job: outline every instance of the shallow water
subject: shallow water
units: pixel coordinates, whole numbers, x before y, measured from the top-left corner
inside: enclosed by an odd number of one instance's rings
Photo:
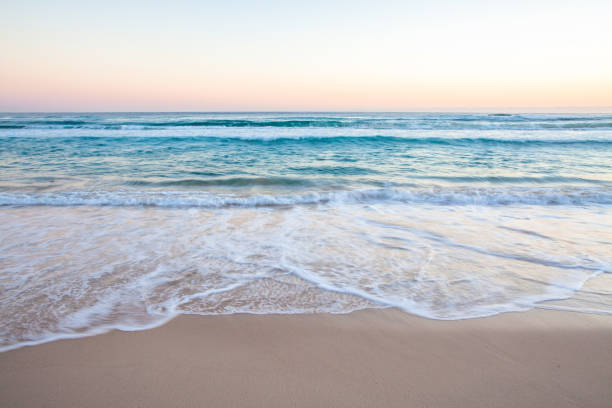
[[[612,314],[612,115],[560,115],[267,113],[257,114],[0,114],[0,344],[3,349],[59,338],[91,334],[112,328],[137,329],[160,324],[178,313],[216,314],[241,312],[260,313],[348,312],[362,308],[395,306],[421,316],[438,319],[463,319],[537,307],[605,314]]]

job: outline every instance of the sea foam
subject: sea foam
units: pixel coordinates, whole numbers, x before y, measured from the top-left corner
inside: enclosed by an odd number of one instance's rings
[[[540,308],[612,315],[612,216],[612,116],[608,114],[500,114],[445,113],[174,113],[2,114],[0,124],[0,351],[52,340],[96,334],[112,329],[139,330],[157,326],[180,314],[281,313],[345,313],[366,308],[394,307],[429,319],[465,319]]]
[[[242,207],[247,208],[323,204],[329,205],[340,204],[372,204],[388,202],[453,206],[475,205],[483,206],[533,205],[538,206],[577,205],[612,205],[612,189],[606,187],[578,188],[514,188],[449,188],[399,189],[371,189],[344,191],[316,192],[293,195],[273,195],[259,194],[244,196],[227,194],[223,195],[205,192],[183,191],[87,191],[44,193],[28,193],[0,192],[0,206],[85,206],[210,208]]]

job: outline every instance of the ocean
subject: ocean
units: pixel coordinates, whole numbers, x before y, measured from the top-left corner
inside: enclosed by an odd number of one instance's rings
[[[85,336],[113,329],[136,330],[157,326],[179,314],[282,313],[346,313],[360,309],[393,307],[430,319],[466,319],[539,308],[612,315],[612,114],[344,113],[110,113],[42,114],[0,114],[0,351],[61,338]]]

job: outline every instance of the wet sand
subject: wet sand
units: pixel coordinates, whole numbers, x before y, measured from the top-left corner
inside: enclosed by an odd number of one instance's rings
[[[57,341],[0,353],[0,400],[3,407],[487,407],[610,407],[612,403],[612,317],[548,311],[506,314],[489,318],[458,321],[437,321],[418,318],[396,309],[358,311],[348,315],[272,315],[182,316],[159,328],[137,332],[114,332],[87,338]]]

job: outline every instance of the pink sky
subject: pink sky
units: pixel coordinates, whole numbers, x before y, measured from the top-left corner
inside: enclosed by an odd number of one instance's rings
[[[125,5],[111,1],[103,7],[65,1],[51,5],[33,1],[5,2],[0,7],[0,111],[48,111],[307,110],[392,110],[463,109],[520,107],[530,109],[558,107],[612,107],[612,3],[596,1],[574,2],[519,2],[503,6],[472,0],[460,6],[437,0],[428,5],[391,1],[378,3],[356,2],[350,6],[337,2],[305,4],[293,1],[278,7],[264,2],[257,6],[249,2],[216,3],[181,1],[172,7],[136,2]]]

